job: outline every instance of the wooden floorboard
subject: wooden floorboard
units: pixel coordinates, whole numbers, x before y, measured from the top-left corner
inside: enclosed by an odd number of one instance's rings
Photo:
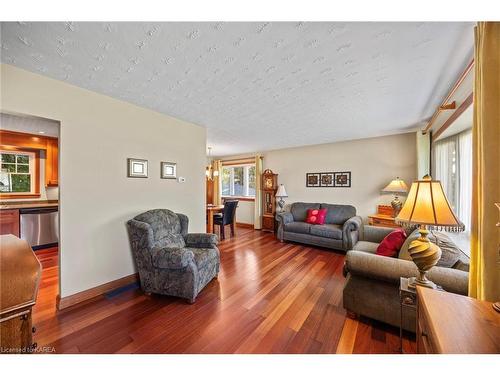
[[[58,247],[35,251],[43,269],[38,299],[34,309],[33,321],[37,329],[34,338],[38,345],[55,347],[55,353],[343,353],[397,353],[399,349],[398,329],[365,318],[355,319],[347,317],[342,305],[342,289],[345,281],[342,275],[343,253],[291,243],[279,243],[272,234],[240,227],[234,237],[222,241],[219,246],[221,253],[221,268],[218,279],[211,281],[199,295],[195,304],[191,305],[180,299],[160,295],[145,296],[139,288],[131,288],[117,294],[98,297],[86,303],[61,311],[56,310],[55,300],[58,293]],[[412,336],[404,336],[404,350],[408,353],[415,353],[415,343]]]

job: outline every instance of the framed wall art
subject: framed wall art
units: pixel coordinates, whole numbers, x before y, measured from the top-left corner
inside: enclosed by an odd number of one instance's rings
[[[306,173],[306,187],[319,187],[320,185],[320,173]]]
[[[161,162],[161,178],[164,179],[176,179],[176,163],[168,162]]]
[[[306,173],[306,187],[351,187],[351,172],[328,172],[310,173]]]
[[[127,177],[132,178],[147,178],[148,176],[148,161],[143,159],[128,158],[127,161]]]

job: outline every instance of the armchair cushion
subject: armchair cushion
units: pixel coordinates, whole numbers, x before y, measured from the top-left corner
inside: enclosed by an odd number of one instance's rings
[[[184,240],[187,247],[196,248],[213,248],[217,246],[218,240],[217,236],[215,234],[199,233],[189,233],[184,236]]]
[[[353,247],[352,251],[353,250],[375,254],[377,250],[379,244],[374,242],[362,241],[358,241]]]
[[[165,248],[181,248],[185,247],[185,242],[183,237],[182,234],[178,233],[176,234],[172,233],[168,233],[164,232],[162,236],[158,238],[155,244],[155,246]]]
[[[219,258],[219,252],[217,248],[188,248],[194,255],[194,260],[198,269],[202,269],[208,264]]]
[[[340,225],[330,224],[325,224],[321,225],[312,225],[310,228],[310,233],[311,235],[315,235],[320,237],[331,238],[341,240],[343,235],[342,231],[342,227]]]
[[[186,248],[166,248],[154,247],[151,252],[153,266],[158,268],[165,269],[181,269],[187,267],[189,263],[194,261],[194,255],[192,251]]]

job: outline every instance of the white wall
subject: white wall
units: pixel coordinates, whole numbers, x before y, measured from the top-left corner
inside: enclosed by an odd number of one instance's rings
[[[285,185],[289,197],[286,200],[287,204],[298,201],[311,202],[345,204],[350,204],[356,207],[358,215],[366,219],[367,215],[375,213],[377,204],[388,204],[393,198],[389,195],[381,195],[380,190],[393,179],[399,176],[409,185],[416,177],[416,147],[415,132],[406,134],[396,135],[319,145],[279,150],[264,153],[264,168],[279,174],[278,181]],[[337,171],[351,171],[351,188],[306,188],[306,173],[317,172],[335,172]]]
[[[262,153],[264,169],[269,169],[278,174],[278,182],[285,185],[289,197],[285,199],[288,208],[290,203],[299,201],[310,202],[350,204],[355,206],[359,215],[366,221],[368,215],[376,213],[377,204],[389,204],[393,197],[389,195],[381,195],[380,190],[396,177],[402,178],[409,186],[416,177],[417,169],[416,142],[415,133],[404,134],[318,145],[284,149],[266,152]],[[334,172],[337,171],[352,171],[352,188],[306,188],[305,178],[306,173],[317,172]],[[240,202],[238,210],[243,207],[241,214],[238,218],[239,223],[246,217],[246,212],[253,212],[254,202]],[[236,159],[252,156],[247,154],[226,157],[223,159]],[[248,219],[248,223],[253,223],[253,217]],[[403,202],[405,197],[400,197]]]
[[[125,276],[135,272],[126,230],[126,221],[139,213],[152,208],[167,208],[187,214],[190,219],[190,231],[205,231],[205,184],[204,180],[206,133],[204,128],[58,81],[3,64],[1,68],[1,107],[3,111],[43,117],[60,121],[60,234],[61,296],[64,297]],[[149,159],[149,179],[126,178],[126,157]],[[174,180],[160,180],[160,161],[177,162],[179,176],[186,177],[186,183],[181,184]]]
[[[236,223],[254,224],[254,208],[255,206],[254,201],[243,201],[239,200],[238,207],[236,213]]]

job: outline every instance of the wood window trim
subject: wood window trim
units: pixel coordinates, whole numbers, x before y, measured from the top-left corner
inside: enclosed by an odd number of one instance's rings
[[[0,199],[3,200],[17,199],[36,198],[40,198],[41,194],[40,193],[40,150],[38,149],[25,148],[17,147],[13,147],[0,145],[0,151],[12,151],[29,152],[35,154],[34,161],[35,175],[34,179],[35,184],[35,188],[33,193],[27,193],[23,194],[15,193],[0,193]]]

